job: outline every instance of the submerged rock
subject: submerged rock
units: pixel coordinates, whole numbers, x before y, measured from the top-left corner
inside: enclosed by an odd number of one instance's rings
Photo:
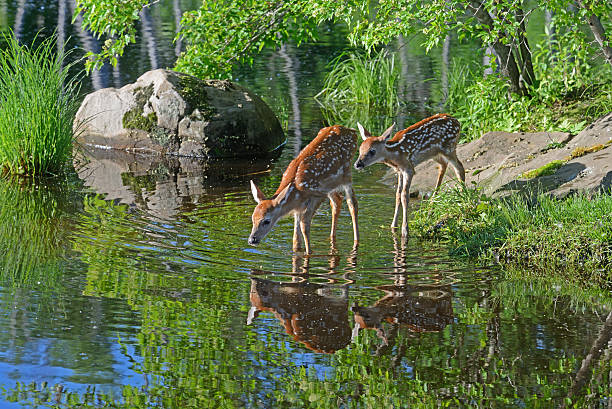
[[[86,96],[76,116],[74,126],[78,141],[82,144],[141,153],[154,153],[203,158],[250,157],[265,155],[278,151],[286,139],[279,122],[272,111],[263,100],[245,88],[229,81],[213,80],[204,81],[189,75],[167,70],[159,69],[144,73],[136,82],[118,89],[112,88],[101,89]]]
[[[484,193],[494,196],[504,196],[517,192],[529,193],[544,192],[559,197],[564,197],[570,194],[580,192],[591,195],[601,192],[610,192],[612,188],[612,112],[596,121],[574,137],[567,133],[555,132],[525,133],[491,132],[472,142],[458,146],[457,154],[466,169],[466,183],[469,187],[474,184],[482,188]],[[436,185],[437,165],[431,160],[416,167],[416,173],[410,190],[422,196],[428,196]],[[445,176],[445,182],[455,177],[450,165]]]

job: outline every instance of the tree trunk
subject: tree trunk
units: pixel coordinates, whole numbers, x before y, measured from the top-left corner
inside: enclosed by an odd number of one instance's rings
[[[526,16],[522,8],[523,7],[517,7],[517,11],[515,13],[515,17],[519,25],[519,32],[517,33],[518,49],[518,54],[520,57],[521,68],[522,86],[532,86],[536,80],[532,64],[531,53],[526,33],[526,27],[525,22]],[[529,94],[528,89],[524,94]]]
[[[588,23],[594,36],[596,40],[599,44],[606,59],[611,66],[612,64],[612,48],[607,44],[608,40],[606,35],[605,30],[599,18],[593,13],[588,5],[582,0],[577,0],[577,4],[588,12]]]
[[[517,62],[510,46],[502,43],[500,39],[496,39],[492,46],[499,58],[498,65],[501,72],[506,78],[507,76],[510,86],[510,92],[519,94],[526,95],[527,89],[523,86],[521,86],[521,77]],[[485,26],[493,27],[494,21],[485,8],[483,4],[478,1],[470,1],[467,8],[472,11],[478,22]],[[512,43],[512,39],[508,39],[508,43]]]
[[[301,149],[301,111],[299,103],[298,88],[297,73],[296,73],[299,68],[299,59],[294,61],[288,52],[288,46],[284,43],[280,46],[279,54],[285,62],[284,71],[287,77],[289,89],[289,93],[291,104],[293,117],[290,125],[288,126],[293,128],[295,145],[294,146],[295,156],[297,156]]]

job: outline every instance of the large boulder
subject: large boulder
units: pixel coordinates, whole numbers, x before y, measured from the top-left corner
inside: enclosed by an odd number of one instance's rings
[[[215,80],[201,80],[189,75],[167,70],[159,69],[144,73],[136,82],[118,89],[110,88],[98,90],[86,96],[75,118],[74,129],[80,143],[98,147],[118,149],[133,152],[167,154],[194,157],[249,157],[265,155],[275,152],[284,144],[285,137],[278,120],[263,100],[245,88],[229,81]]]
[[[475,184],[482,188],[485,193],[495,196],[504,196],[517,192],[531,193],[536,192],[544,192],[557,197],[562,197],[579,192],[590,194],[612,191],[612,112],[594,122],[574,137],[567,133],[555,132],[525,133],[491,132],[472,142],[458,146],[457,154],[466,169],[466,183],[470,185]],[[422,196],[428,196],[436,185],[437,165],[431,160],[416,167],[416,173],[410,190]],[[533,178],[529,174],[550,166],[551,172]],[[449,180],[455,176],[450,165],[444,180]],[[385,178],[390,182],[394,179]]]

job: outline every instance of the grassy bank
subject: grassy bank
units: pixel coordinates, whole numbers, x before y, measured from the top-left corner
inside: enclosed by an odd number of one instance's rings
[[[411,224],[412,231],[419,233],[422,238],[444,241],[450,245],[453,253],[499,263],[510,268],[519,268],[527,274],[542,275],[554,274],[575,282],[579,281],[602,286],[608,288],[612,287],[612,196],[602,195],[590,199],[584,196],[573,196],[562,201],[542,195],[532,202],[517,196],[504,199],[491,199],[483,195],[477,190],[461,187],[442,192],[422,205],[414,214]]]

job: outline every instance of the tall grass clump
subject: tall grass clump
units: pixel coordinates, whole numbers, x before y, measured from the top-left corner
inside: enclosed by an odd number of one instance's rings
[[[561,200],[541,194],[535,198],[527,198],[517,195],[503,199],[492,199],[482,194],[477,190],[464,187],[457,187],[441,193],[422,205],[414,214],[411,226],[415,232],[423,232],[421,238],[441,240],[449,244],[455,254],[481,258],[532,273],[562,277],[573,281],[586,282],[612,288],[612,196],[603,194],[592,197],[577,195]]]
[[[56,40],[55,36],[42,40],[38,46],[34,44],[37,39],[29,46],[19,44],[16,38],[12,34],[3,36],[6,48],[0,51],[0,163],[3,173],[27,175],[38,175],[56,173],[60,171],[72,155],[73,129],[73,120],[79,105],[77,99],[78,89],[76,78],[69,76],[70,64],[65,63],[66,52],[55,52]]]
[[[324,114],[329,123],[340,122],[346,124],[354,124],[358,121],[369,127],[377,123],[376,118],[392,118],[397,114],[400,104],[397,90],[400,71],[393,56],[388,54],[384,49],[370,55],[362,53],[344,53],[332,61],[331,68],[324,82],[324,88],[314,97],[323,108]]]

